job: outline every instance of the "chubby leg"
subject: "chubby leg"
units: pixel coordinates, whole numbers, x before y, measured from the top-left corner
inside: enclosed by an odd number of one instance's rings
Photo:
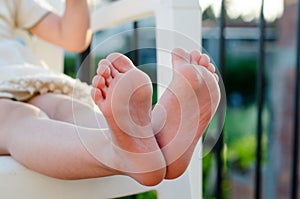
[[[118,146],[111,141],[109,134],[97,129],[79,127],[72,124],[55,120],[49,119],[46,114],[36,107],[29,104],[2,99],[0,102],[0,118],[1,122],[0,131],[0,147],[2,154],[9,154],[19,162],[25,166],[40,173],[57,178],[68,179],[77,179],[99,177],[119,174],[131,176],[139,182],[146,185],[151,185],[159,183],[163,177],[163,173],[150,170],[149,172],[134,172],[137,171],[150,169],[138,163],[142,158],[136,158],[133,154],[132,156],[118,152]],[[144,163],[153,166],[156,162]],[[97,153],[92,153],[96,151],[97,149]]]
[[[48,93],[43,95],[39,95],[30,100],[28,103],[33,105],[41,109],[52,119],[66,122],[74,124],[78,126],[93,128],[107,128],[107,123],[102,113],[94,110],[91,106],[72,98],[72,97],[60,94]],[[48,105],[51,104],[51,106]]]
[[[43,111],[29,104],[7,100],[0,100],[0,107],[6,114],[1,114],[0,118],[3,123],[0,129],[1,142],[0,144],[5,150],[9,154],[20,163],[29,168],[38,172],[54,177],[66,179],[89,177],[97,174],[96,169],[100,168],[98,163],[87,153],[80,142],[79,138],[71,125],[49,119]],[[103,169],[103,175],[107,175],[110,174],[109,170]],[[83,169],[89,166],[94,169]]]
[[[166,178],[171,179],[180,176],[186,169],[189,163],[195,147],[198,141],[210,122],[216,110],[220,100],[220,93],[218,83],[218,78],[214,70],[214,66],[210,64],[208,56],[202,54],[196,50],[188,53],[182,49],[175,49],[172,54],[173,69],[173,80],[162,96],[153,110],[152,121],[156,134],[157,141],[159,144],[166,160],[167,166],[167,171]]]

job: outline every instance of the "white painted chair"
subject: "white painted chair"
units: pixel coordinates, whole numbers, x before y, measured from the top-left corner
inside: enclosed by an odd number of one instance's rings
[[[201,160],[199,154],[200,144],[196,150],[189,167],[183,176],[175,180],[166,180],[154,187],[145,187],[140,185],[128,177],[124,176],[117,176],[83,180],[69,181],[60,180],[47,177],[32,171],[24,167],[8,156],[0,156],[0,199],[54,199],[89,199],[114,198],[143,192],[156,189],[159,199],[202,199],[201,168]],[[158,31],[156,35],[156,44],[157,48],[170,50],[176,47],[183,47],[189,50],[200,45],[201,13],[198,0],[120,0],[93,12],[91,27],[94,32],[127,22],[141,19],[146,16],[155,16],[157,30],[162,29],[173,30],[168,33],[168,40],[165,39],[165,35]],[[29,44],[49,66],[57,66],[53,70],[62,71],[63,63],[63,50],[35,38]],[[162,51],[157,51],[157,58],[158,66],[163,65],[171,67],[170,56]],[[196,43],[196,46],[189,45],[176,39],[178,33],[184,34]],[[166,75],[159,66],[157,69],[158,82],[164,82],[170,78],[170,74]],[[159,88],[159,95],[163,92],[163,88]]]

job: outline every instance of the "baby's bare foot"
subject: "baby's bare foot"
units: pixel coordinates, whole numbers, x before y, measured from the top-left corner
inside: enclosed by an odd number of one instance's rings
[[[160,99],[153,111],[152,122],[155,130],[157,134],[156,137],[159,144],[165,157],[167,166],[167,171],[166,178],[172,179],[181,175],[187,168],[196,145],[198,141],[210,122],[218,106],[220,99],[220,92],[218,84],[218,77],[215,72],[215,67],[211,64],[208,56],[197,51],[192,51],[190,54],[181,49],[175,49],[172,54],[173,70],[173,79],[171,83]]]
[[[112,139],[112,146],[118,160],[115,160],[114,167],[123,174],[129,175],[141,183],[147,185],[151,185],[159,183],[164,177],[165,173],[165,163],[164,158],[156,141],[151,125],[152,85],[148,76],[136,68],[128,58],[121,54],[117,53],[113,53],[99,63],[97,74],[93,80],[93,85],[92,96],[95,102],[103,113],[110,128]]]

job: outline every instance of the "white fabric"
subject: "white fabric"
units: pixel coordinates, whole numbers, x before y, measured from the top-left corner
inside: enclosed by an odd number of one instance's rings
[[[22,43],[14,38],[15,30],[20,29],[27,29],[32,27],[38,22],[45,16],[49,13],[50,9],[45,6],[47,4],[32,0],[0,0],[0,67],[2,66],[27,63],[31,64],[40,65],[41,63],[38,59],[32,52],[30,49],[26,47],[24,43]]]
[[[45,1],[37,0],[0,0],[0,98],[13,98],[20,101],[24,101],[29,99],[36,94],[42,94],[48,92],[62,93],[67,95],[71,95],[75,98],[92,104],[90,96],[90,88],[86,85],[65,75],[55,73],[47,68],[27,46],[19,40],[14,38],[14,32],[18,29],[22,29],[27,30],[32,27],[37,23],[51,11],[51,6],[46,5]]]
[[[9,98],[13,98],[20,101],[24,101],[29,99],[33,96],[39,94],[44,94],[48,92],[59,93],[67,95],[93,106],[93,103],[90,97],[90,88],[87,84],[83,83],[78,80],[73,79],[63,74],[59,74],[47,69],[42,68],[31,65],[12,65],[10,66],[6,66],[0,67],[0,79],[2,80],[0,83],[0,97]]]

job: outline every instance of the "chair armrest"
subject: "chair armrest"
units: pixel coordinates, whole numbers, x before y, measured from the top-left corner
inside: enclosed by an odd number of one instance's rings
[[[127,176],[117,176],[78,180],[62,180],[56,179],[39,174],[28,169],[21,165],[9,156],[0,156],[0,188],[1,186],[0,198],[13,198],[15,199],[22,198],[65,199],[81,199],[86,198],[90,199],[109,198],[122,196],[125,194],[133,194],[150,190],[155,188],[142,186]]]
[[[138,20],[149,16],[153,16],[154,14],[155,7],[157,0],[122,0],[115,2],[108,5],[95,10],[91,15],[91,28],[93,32],[106,29],[115,26],[136,20]]]

